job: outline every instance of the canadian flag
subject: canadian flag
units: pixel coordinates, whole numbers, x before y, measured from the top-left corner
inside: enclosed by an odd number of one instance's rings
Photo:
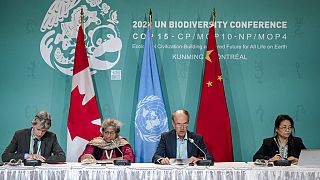
[[[74,62],[71,93],[69,112],[68,118],[67,149],[67,162],[76,162],[78,158],[84,149],[89,140],[100,135],[100,130],[101,122],[100,115],[97,104],[91,75],[90,71],[89,64],[84,41],[84,33],[81,25],[78,30],[78,34]]]

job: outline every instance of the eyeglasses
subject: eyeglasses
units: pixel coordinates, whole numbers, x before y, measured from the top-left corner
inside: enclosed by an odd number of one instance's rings
[[[187,128],[189,124],[177,124],[175,125],[176,127],[181,129],[183,126],[183,128]]]
[[[292,127],[289,127],[283,126],[278,128],[282,130],[287,130],[291,131],[292,129]]]
[[[117,133],[113,132],[105,131],[104,133],[107,135],[111,135],[112,136],[116,134]]]

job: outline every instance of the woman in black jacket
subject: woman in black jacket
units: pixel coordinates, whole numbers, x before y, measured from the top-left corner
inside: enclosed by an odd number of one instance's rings
[[[257,159],[263,159],[267,160],[274,161],[282,159],[286,159],[295,164],[298,160],[302,148],[303,149],[307,149],[303,143],[301,138],[292,135],[292,131],[294,131],[294,123],[291,117],[287,115],[279,115],[276,119],[274,128],[275,136],[273,137],[267,138],[263,140],[263,144],[253,157],[253,162]]]

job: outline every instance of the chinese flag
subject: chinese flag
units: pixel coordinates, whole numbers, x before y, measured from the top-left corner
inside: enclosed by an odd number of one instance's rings
[[[223,77],[221,71],[218,54],[215,36],[214,22],[209,29],[208,40],[204,73],[202,85],[202,91],[200,103],[196,125],[196,133],[203,135],[205,143],[210,152],[213,156],[216,162],[224,162],[233,161],[232,140],[231,134],[230,121],[228,113],[224,91],[223,82]]]
[[[84,34],[82,26],[79,27],[75,53],[73,73],[72,82],[71,95],[68,119],[67,148],[67,161],[77,161],[80,154],[81,154],[89,140],[100,135],[100,126],[101,124],[100,115],[97,104],[91,74],[87,55],[84,40]]]

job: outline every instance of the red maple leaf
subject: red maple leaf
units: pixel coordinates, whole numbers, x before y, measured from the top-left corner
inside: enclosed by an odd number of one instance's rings
[[[68,129],[72,140],[77,136],[82,138],[88,140],[88,141],[100,135],[100,126],[92,123],[92,121],[97,120],[95,119],[100,119],[100,116],[97,105],[96,98],[95,96],[91,99],[84,105],[82,105],[82,102],[85,95],[80,94],[78,86],[71,92],[71,99],[69,111],[68,124]]]

